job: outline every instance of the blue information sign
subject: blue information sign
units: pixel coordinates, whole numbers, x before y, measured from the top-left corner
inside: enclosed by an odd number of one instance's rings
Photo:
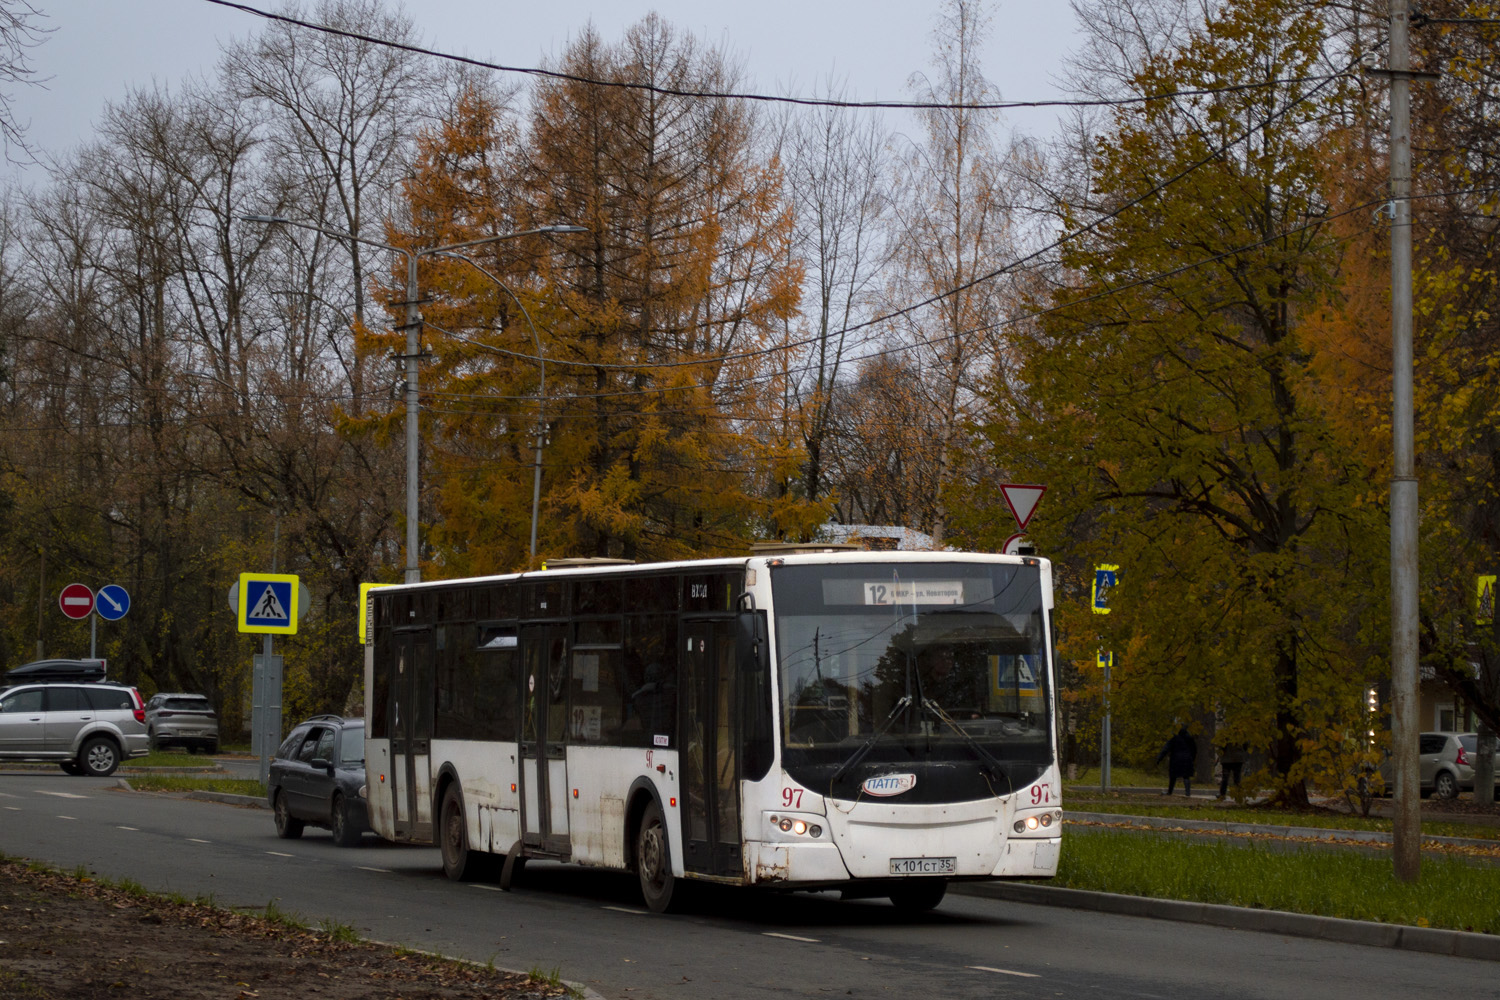
[[[131,601],[128,593],[122,586],[110,584],[100,588],[96,595],[95,612],[102,618],[108,621],[116,621],[124,617],[130,609]]]

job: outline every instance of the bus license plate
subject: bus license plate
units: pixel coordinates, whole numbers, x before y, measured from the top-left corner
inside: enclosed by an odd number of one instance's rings
[[[956,870],[956,857],[943,857],[939,858],[890,858],[890,875],[931,875],[954,874]]]

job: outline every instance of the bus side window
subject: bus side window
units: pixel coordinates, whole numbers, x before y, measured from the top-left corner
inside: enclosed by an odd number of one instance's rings
[[[572,651],[569,730],[568,737],[571,744],[620,745],[624,706],[621,696],[620,671],[622,652],[619,648],[576,648]]]
[[[677,678],[676,634],[677,620],[675,615],[633,615],[626,618],[625,649],[621,690],[626,702],[622,710],[621,742],[626,746],[676,746]]]

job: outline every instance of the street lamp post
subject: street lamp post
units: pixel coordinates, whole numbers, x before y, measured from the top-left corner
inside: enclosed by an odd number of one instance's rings
[[[586,231],[582,227],[554,225],[417,250],[412,250],[369,239],[344,231],[270,215],[246,215],[241,217],[244,221],[297,227],[402,254],[406,262],[405,330],[406,334],[406,468],[406,560],[404,583],[420,582],[418,551],[419,437],[419,362],[421,320],[418,305],[418,261],[424,257],[445,254],[466,248],[536,234]]]
[[[533,337],[539,369],[538,413],[534,442],[535,449],[528,568],[533,566],[536,558],[539,504],[545,424],[546,389],[545,384],[545,358],[536,326],[524,304],[504,282],[479,264],[463,254],[445,251],[437,255],[465,262],[489,278],[517,304],[527,322]],[[557,227],[556,232],[588,232],[585,227]]]

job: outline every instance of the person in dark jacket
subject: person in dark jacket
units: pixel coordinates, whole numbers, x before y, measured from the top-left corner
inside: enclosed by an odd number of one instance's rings
[[[1241,743],[1227,743],[1220,749],[1221,782],[1218,796],[1218,800],[1224,800],[1231,780],[1236,790],[1236,796],[1238,797],[1242,774],[1242,770],[1247,758],[1247,748]]]
[[[1191,796],[1191,781],[1197,753],[1196,742],[1184,725],[1166,744],[1156,760],[1158,764],[1165,757],[1168,761],[1169,784],[1165,794],[1172,795],[1179,777],[1183,780],[1185,796]]]

